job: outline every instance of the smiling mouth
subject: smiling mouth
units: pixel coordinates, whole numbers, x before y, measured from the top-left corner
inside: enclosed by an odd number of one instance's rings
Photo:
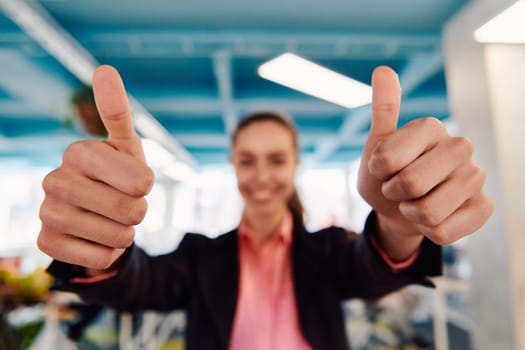
[[[272,199],[273,197],[273,193],[270,191],[265,190],[263,191],[253,191],[252,194],[252,198],[257,201],[260,202],[266,202]]]

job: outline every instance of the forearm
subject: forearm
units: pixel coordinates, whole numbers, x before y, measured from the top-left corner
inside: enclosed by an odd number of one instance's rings
[[[79,274],[73,271],[76,267],[55,261],[48,270],[56,279],[55,289],[74,292],[87,302],[93,304],[106,306],[125,311],[153,310],[166,311],[183,307],[187,296],[188,276],[184,263],[177,262],[178,258],[174,255],[151,257],[136,246],[129,249],[116,275],[96,282],[84,283],[83,278],[78,281]],[[91,278],[84,273],[83,277]]]
[[[336,247],[341,250],[341,258],[337,260],[341,263],[336,270],[341,272],[338,280],[342,282],[345,298],[356,298],[375,299],[409,284],[417,284],[427,286],[433,286],[428,277],[441,274],[442,262],[441,247],[426,238],[412,239],[402,243],[400,237],[397,241],[403,248],[397,249],[396,240],[390,238],[384,230],[379,229],[380,220],[376,211],[372,211],[366,221],[363,233],[355,239],[345,242],[337,242]],[[394,246],[396,251],[401,250],[401,258],[396,259],[388,254],[383,246]],[[392,248],[388,248],[391,255],[396,255]],[[380,243],[380,238],[386,238]]]
[[[403,218],[397,218],[387,217],[378,213],[377,212],[378,229],[375,236],[377,242],[393,261],[402,261],[410,257],[420,246],[424,236],[418,231],[416,226]]]

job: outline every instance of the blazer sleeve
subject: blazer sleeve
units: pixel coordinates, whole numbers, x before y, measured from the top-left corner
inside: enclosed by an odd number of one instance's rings
[[[355,238],[350,238],[344,231],[332,236],[331,253],[335,267],[335,277],[342,299],[356,298],[375,299],[385,295],[409,284],[418,284],[431,287],[435,286],[428,277],[442,275],[442,248],[426,238],[422,242],[418,256],[412,264],[402,270],[395,270],[387,264],[374,247],[371,241],[371,237],[376,234],[378,228],[376,215],[372,211],[366,222],[364,232]]]
[[[118,310],[132,312],[147,309],[161,311],[167,311],[186,307],[191,290],[191,274],[192,259],[194,255],[193,238],[194,234],[186,234],[176,250],[168,254],[156,256],[149,256],[140,248],[134,245],[127,249],[117,275],[113,277],[97,282],[89,283],[71,283],[73,277],[83,277],[84,268],[58,261],[53,261],[47,271],[55,277],[53,289],[57,290],[73,292],[77,294],[88,303],[110,307]]]

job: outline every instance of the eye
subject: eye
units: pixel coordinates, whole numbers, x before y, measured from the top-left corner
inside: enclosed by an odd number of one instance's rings
[[[282,165],[286,163],[284,162],[286,162],[284,158],[280,157],[273,157],[271,160],[271,164],[274,165]]]
[[[248,167],[252,165],[253,165],[253,161],[250,159],[241,159],[239,163],[240,165],[240,166],[244,167]]]

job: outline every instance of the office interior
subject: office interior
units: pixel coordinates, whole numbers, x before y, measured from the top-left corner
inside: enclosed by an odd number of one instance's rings
[[[335,224],[359,232],[370,209],[355,189],[361,152],[370,126],[370,102],[350,106],[320,98],[263,78],[260,66],[284,54],[292,54],[368,85],[373,67],[386,64],[398,72],[403,92],[399,126],[421,117],[433,116],[444,122],[451,134],[466,135],[475,145],[474,159],[487,172],[485,189],[494,202],[495,210],[490,220],[477,232],[444,248],[444,276],[437,278],[435,290],[413,285],[373,303],[353,299],[341,305],[345,312],[348,338],[353,349],[525,349],[525,260],[524,209],[525,133],[525,0],[426,0],[322,1],[272,0],[260,2],[248,0],[144,1],[0,0],[0,349],[184,349],[184,312],[128,314],[84,304],[73,295],[48,291],[53,280],[44,272],[51,259],[39,251],[35,242],[41,225],[37,213],[44,194],[40,186],[44,175],[60,164],[62,153],[70,142],[97,137],[97,121],[88,121],[93,112],[90,82],[95,66],[108,63],[119,69],[130,97],[136,130],[141,135],[148,165],[155,171],[155,185],[148,197],[149,213],[136,230],[136,243],[154,255],[174,250],[185,232],[200,232],[212,237],[236,227],[243,207],[229,159],[230,134],[241,116],[257,110],[280,110],[290,115],[299,132],[300,163],[296,186],[305,206],[307,227],[312,230]]]

